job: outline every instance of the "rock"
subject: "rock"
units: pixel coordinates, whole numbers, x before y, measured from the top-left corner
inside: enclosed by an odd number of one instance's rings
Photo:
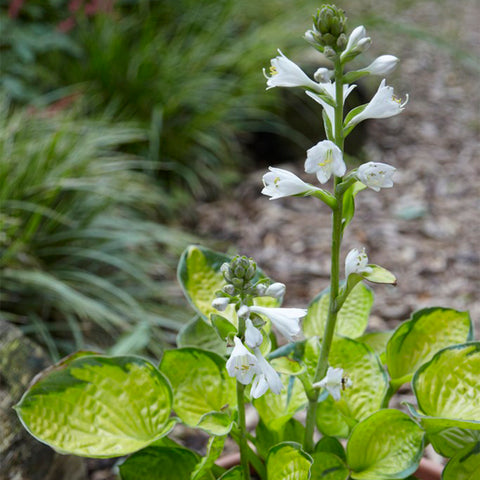
[[[13,408],[27,388],[30,381],[37,373],[49,365],[49,359],[42,349],[25,337],[19,329],[0,319],[0,433],[0,480],[87,480],[87,472],[84,460],[78,457],[57,454],[52,449],[33,438],[22,426]]]

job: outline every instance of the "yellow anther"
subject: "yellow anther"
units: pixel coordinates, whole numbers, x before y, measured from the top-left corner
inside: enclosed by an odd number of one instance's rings
[[[275,66],[274,68],[273,64],[271,67],[270,65],[270,73],[271,75],[275,75],[279,73],[278,72],[276,68]]]

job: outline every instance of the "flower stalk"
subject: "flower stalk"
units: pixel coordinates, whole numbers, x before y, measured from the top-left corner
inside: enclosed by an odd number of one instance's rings
[[[338,312],[341,306],[338,302],[340,275],[340,250],[342,238],[342,222],[343,200],[344,191],[335,189],[336,204],[332,211],[331,275],[330,280],[330,297],[328,314],[321,346],[320,355],[315,372],[314,383],[319,381],[326,375],[328,367],[328,359],[335,329]],[[343,115],[344,92],[343,85],[343,68],[340,56],[336,55],[335,64],[335,90],[336,94],[334,142],[343,153],[344,146]],[[304,441],[304,449],[310,453],[314,447],[314,433],[319,391],[309,394]],[[341,177],[335,177],[335,188],[341,181]]]

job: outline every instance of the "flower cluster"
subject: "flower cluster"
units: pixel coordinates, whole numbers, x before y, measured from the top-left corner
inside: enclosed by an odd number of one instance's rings
[[[293,308],[277,308],[254,305],[254,298],[267,296],[277,299],[283,298],[285,291],[285,285],[277,282],[271,283],[265,279],[261,279],[255,282],[256,274],[256,263],[250,258],[237,256],[229,263],[224,263],[220,269],[227,283],[217,294],[217,298],[212,302],[212,306],[220,311],[224,311],[229,304],[234,304],[237,312],[238,324],[237,335],[233,336],[234,346],[226,365],[228,373],[243,385],[251,384],[250,396],[257,399],[269,389],[278,395],[282,389],[283,385],[279,375],[264,357],[260,349],[264,341],[265,336],[262,332],[262,328],[265,323],[264,318],[268,319],[272,324],[287,340],[292,342],[299,338],[301,334],[300,320],[308,313],[305,309]]]

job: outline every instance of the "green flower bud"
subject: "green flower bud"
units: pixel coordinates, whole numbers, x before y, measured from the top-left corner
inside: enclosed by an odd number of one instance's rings
[[[310,37],[322,48],[329,47],[338,51],[342,51],[346,43],[343,38],[338,42],[340,37],[345,35],[346,19],[344,11],[338,8],[334,5],[323,5],[317,12],[313,19],[313,29]]]

